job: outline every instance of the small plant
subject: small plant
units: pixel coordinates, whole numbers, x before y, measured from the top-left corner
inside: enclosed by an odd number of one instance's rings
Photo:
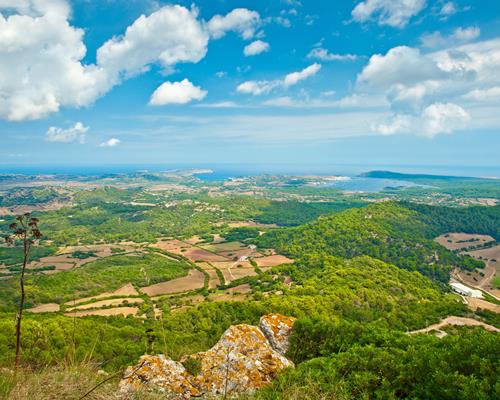
[[[188,373],[194,376],[198,375],[201,371],[201,360],[197,358],[189,356],[182,363]]]
[[[25,274],[27,266],[29,262],[30,251],[35,242],[40,239],[42,235],[38,227],[39,220],[31,216],[30,212],[16,217],[16,222],[10,224],[9,229],[11,230],[11,234],[6,236],[5,239],[8,244],[15,246],[19,240],[23,247],[23,262],[20,275],[20,290],[21,292],[18,312],[16,316],[16,350],[15,367],[18,368],[20,361],[20,351],[21,329],[23,311],[25,300]]]

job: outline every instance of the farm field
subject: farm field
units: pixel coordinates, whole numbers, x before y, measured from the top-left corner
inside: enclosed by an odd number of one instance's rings
[[[181,278],[173,279],[169,281],[159,283],[145,287],[141,287],[139,290],[149,296],[156,296],[168,294],[179,293],[190,291],[203,288],[205,276],[203,273],[195,269],[191,269],[186,276]]]
[[[205,279],[209,278],[206,290],[214,291],[206,297],[195,295],[187,300],[182,297],[170,307],[172,311],[178,312],[202,301],[244,301],[251,293],[251,287],[247,284],[231,287],[222,291],[217,290],[223,283],[227,285],[239,280],[256,276],[258,272],[249,260],[253,260],[263,272],[273,266],[294,261],[278,254],[272,249],[265,249],[262,254],[256,248],[237,241],[227,243],[222,236],[218,235],[217,243],[203,243],[197,236],[186,240],[162,239],[149,246],[164,252],[150,252],[142,245],[130,243],[71,246],[59,249],[58,254],[40,259],[36,265],[44,265],[49,262],[68,265],[68,270],[49,271],[54,274],[47,275],[41,287],[56,287],[53,293],[45,293],[46,298],[58,300],[32,306],[28,311],[32,313],[46,313],[62,311],[67,315],[82,317],[90,315],[140,315],[139,308],[128,306],[144,303],[145,296],[155,303],[169,296],[176,296],[204,289]],[[90,277],[92,273],[92,296],[84,296],[88,293],[84,283],[75,284],[83,277]],[[63,302],[58,294],[59,286],[63,286],[63,292],[72,292],[72,298]],[[176,266],[174,275],[166,274],[163,268]],[[153,313],[158,317],[163,313],[155,304]],[[82,253],[86,258],[72,257]],[[190,262],[196,264],[199,270],[188,264]],[[114,290],[98,291],[115,286]],[[222,283],[220,275],[225,279]],[[72,280],[76,286],[71,286]]]
[[[435,241],[450,250],[459,250],[466,249],[477,246],[482,246],[488,243],[494,242],[496,240],[489,235],[472,234],[460,233],[446,233],[448,234],[441,235],[436,238]]]

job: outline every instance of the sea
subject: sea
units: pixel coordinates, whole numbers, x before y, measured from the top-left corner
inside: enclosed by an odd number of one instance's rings
[[[212,171],[194,174],[200,179],[209,182],[223,181],[234,178],[264,175],[277,175],[300,176],[314,175],[319,176],[342,176],[346,179],[332,182],[328,184],[346,191],[369,192],[377,192],[389,187],[403,187],[416,186],[411,182],[399,180],[360,177],[360,173],[376,170],[381,170],[405,173],[478,177],[485,178],[500,178],[500,166],[461,166],[391,165],[312,164],[149,164],[127,164],[125,165],[81,165],[77,166],[55,165],[0,165],[0,174],[22,174],[26,175],[49,174],[56,174],[86,176],[96,176],[112,174],[127,174],[144,171],[155,172],[178,170],[189,170],[193,169]]]

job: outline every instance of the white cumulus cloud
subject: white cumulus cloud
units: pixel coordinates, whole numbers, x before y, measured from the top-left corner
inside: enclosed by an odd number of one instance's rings
[[[207,26],[208,31],[213,39],[218,39],[224,36],[227,32],[232,31],[236,32],[241,35],[242,38],[247,39],[251,39],[255,34],[257,28],[259,27],[261,22],[259,13],[243,8],[238,8],[233,10],[225,16],[219,15],[214,16],[208,21]]]
[[[165,82],[155,90],[151,97],[150,102],[151,105],[158,106],[170,104],[185,104],[195,100],[201,100],[209,93],[197,86],[194,86],[187,78],[179,82]]]
[[[358,59],[358,56],[353,54],[337,54],[331,53],[326,49],[319,47],[320,48],[315,48],[310,51],[307,57],[311,59],[315,59],[326,62],[333,61],[354,61]]]
[[[390,135],[402,133],[410,133],[428,137],[433,137],[439,134],[449,134],[458,129],[465,128],[471,117],[463,108],[456,104],[450,103],[434,103],[423,109],[420,115],[400,114],[395,114],[388,122],[379,124],[373,127],[375,131],[383,135]]]
[[[457,129],[463,128],[470,119],[470,115],[461,107],[452,103],[435,103],[425,108],[422,114],[423,124],[423,133],[428,136],[434,136],[441,133],[450,133]]]
[[[286,88],[295,85],[301,81],[306,79],[317,74],[321,68],[321,64],[315,63],[300,71],[291,73],[286,75],[284,79],[283,84]]]
[[[95,64],[83,64],[87,51],[84,41],[84,30],[70,25],[71,8],[66,0],[0,0],[0,118],[16,121],[42,118],[65,107],[79,107],[88,106],[124,80],[146,71],[155,63],[169,71],[178,63],[198,63],[206,54],[209,39],[223,36],[229,30],[237,31],[245,38],[252,36],[261,19],[257,13],[244,9],[236,9],[225,16],[216,16],[207,23],[200,20],[195,6],[190,9],[177,5],[166,5],[147,15],[140,16],[126,29],[123,35],[113,37],[104,43],[97,51]]]
[[[366,0],[357,4],[351,13],[354,21],[363,23],[372,20],[376,20],[379,25],[387,25],[392,27],[401,28],[405,27],[411,18],[417,15],[423,10],[426,5],[426,0]]]
[[[78,142],[82,145],[85,141],[85,137],[86,133],[89,129],[89,126],[84,126],[81,122],[77,122],[74,126],[65,129],[58,127],[51,126],[46,133],[46,140],[50,142],[70,143],[74,142]]]
[[[110,138],[110,139],[106,141],[101,143],[99,146],[100,147],[114,147],[118,146],[121,142],[122,141],[116,138]]]
[[[255,96],[259,95],[266,94],[277,88],[284,88],[286,89],[297,84],[302,81],[316,74],[321,68],[321,64],[315,63],[299,71],[288,74],[282,79],[271,80],[247,81],[240,84],[237,88],[238,93],[251,94]]]
[[[249,56],[253,56],[269,51],[270,47],[269,43],[259,40],[257,40],[244,47],[244,55],[248,57]]]

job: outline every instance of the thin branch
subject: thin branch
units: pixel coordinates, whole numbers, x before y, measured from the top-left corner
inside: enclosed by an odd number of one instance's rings
[[[119,371],[100,382],[93,387],[86,393],[81,397],[80,396],[79,400],[83,399],[89,395],[105,383],[111,380],[123,372]],[[138,366],[135,370],[128,375],[123,378],[123,379],[127,379],[133,376],[134,375],[143,367],[149,362],[145,361]]]

